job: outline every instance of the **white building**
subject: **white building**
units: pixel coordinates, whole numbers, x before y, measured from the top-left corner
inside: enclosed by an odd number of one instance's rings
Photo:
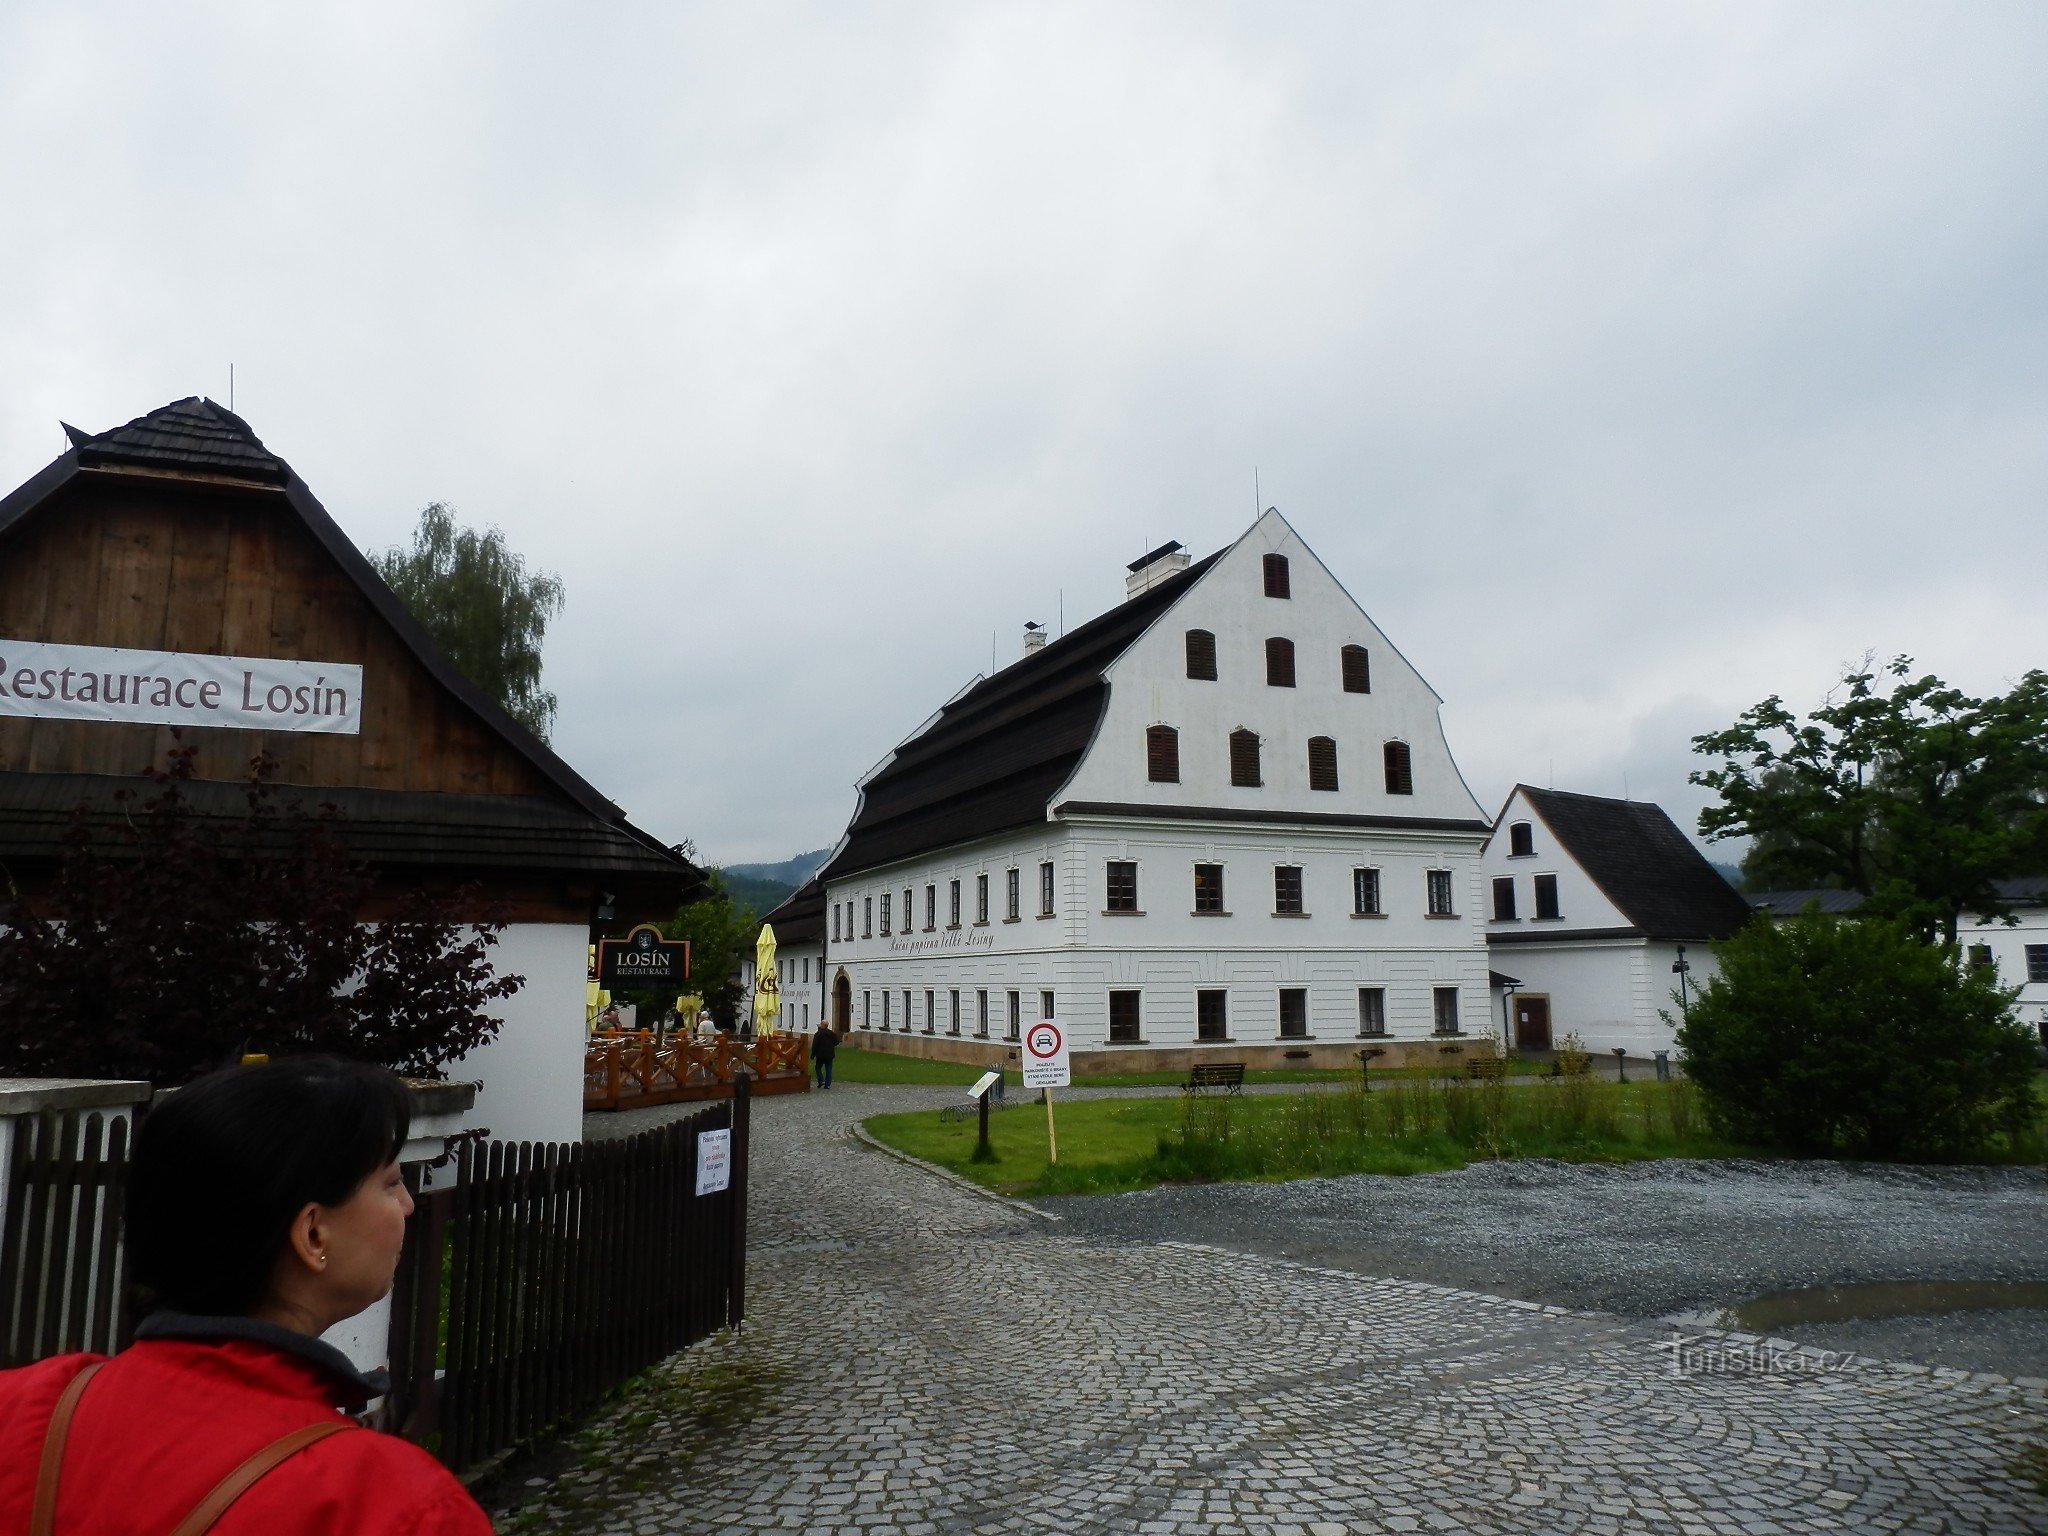
[[[1197,1052],[1258,1065],[1349,1062],[1361,1038],[1399,1042],[1482,1032],[1491,1018],[1478,856],[1489,827],[1453,761],[1439,723],[1440,699],[1276,511],[1269,510],[1233,546],[1194,564],[1172,543],[1131,566],[1125,604],[1049,643],[1034,626],[1023,659],[960,692],[863,780],[857,813],[823,872],[825,960],[835,1024],[878,1046],[971,1060],[1000,1060],[1025,1023],[1058,1016],[1085,1068],[1178,1064]]]
[[[1683,959],[1689,989],[1716,973],[1711,944],[1736,932],[1749,917],[1749,906],[1657,805],[1517,785],[1507,800],[1481,857],[1487,897],[1486,934],[1495,970],[1514,976],[1512,1047],[1544,1051],[1569,1032],[1596,1054],[1622,1048],[1635,1057],[1672,1049],[1680,976],[1673,968]]]
[[[826,1015],[823,890],[815,878],[801,886],[762,918],[773,931],[777,942],[777,977],[781,1028],[786,1031],[811,1032]],[[742,995],[750,1001],[754,994],[757,971],[755,957],[749,954],[741,962]]]

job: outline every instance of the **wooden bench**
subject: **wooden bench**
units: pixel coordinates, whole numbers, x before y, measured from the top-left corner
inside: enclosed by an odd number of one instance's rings
[[[1206,1089],[1219,1089],[1230,1095],[1241,1095],[1246,1068],[1242,1062],[1196,1064],[1190,1067],[1188,1079],[1183,1088],[1184,1095],[1198,1095]]]

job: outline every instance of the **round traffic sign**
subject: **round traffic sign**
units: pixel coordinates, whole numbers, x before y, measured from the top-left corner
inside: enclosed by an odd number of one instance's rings
[[[1063,1041],[1062,1033],[1056,1025],[1048,1021],[1033,1025],[1026,1035],[1026,1049],[1036,1058],[1049,1060],[1059,1054]]]

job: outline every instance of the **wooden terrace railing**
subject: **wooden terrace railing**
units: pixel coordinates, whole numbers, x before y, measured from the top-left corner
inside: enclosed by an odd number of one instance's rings
[[[736,1078],[743,1072],[750,1076],[753,1095],[807,1091],[809,1086],[808,1035],[779,1033],[748,1040],[722,1034],[712,1038],[676,1037],[659,1044],[648,1034],[593,1035],[585,1051],[584,1104],[586,1111],[631,1109],[685,1101],[731,1097]]]

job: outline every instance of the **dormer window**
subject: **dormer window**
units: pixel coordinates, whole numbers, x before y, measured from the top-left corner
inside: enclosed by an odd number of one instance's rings
[[[1286,556],[1270,552],[1263,557],[1263,574],[1264,594],[1270,598],[1286,599],[1291,597],[1288,560]]]
[[[1214,634],[1208,630],[1194,629],[1186,632],[1186,675],[1190,680],[1217,680],[1216,646]]]
[[[1510,825],[1510,857],[1531,857],[1534,853],[1532,824],[1527,822],[1518,822]]]
[[[1364,647],[1356,645],[1346,645],[1341,650],[1342,689],[1348,693],[1366,694],[1371,693],[1369,657]]]
[[[1271,637],[1265,641],[1267,681],[1269,686],[1291,688],[1296,686],[1294,646],[1292,640],[1282,637]]]

